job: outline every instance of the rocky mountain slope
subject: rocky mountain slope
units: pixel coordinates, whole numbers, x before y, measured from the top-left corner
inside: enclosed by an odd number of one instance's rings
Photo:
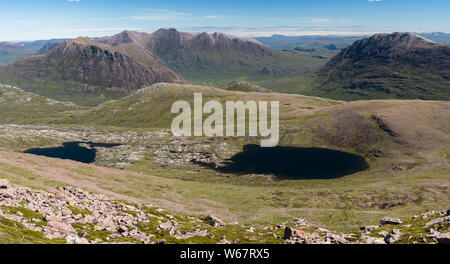
[[[335,56],[324,68],[319,71],[316,88],[318,95],[322,95],[330,98],[350,100],[361,99],[386,99],[390,98],[409,99],[425,99],[446,100],[450,99],[449,79],[450,75],[450,44],[437,44],[426,39],[410,33],[394,33],[392,34],[378,34],[354,43]]]
[[[86,38],[80,38],[72,40],[67,40],[43,55],[35,56],[0,67],[0,81],[16,84],[28,91],[62,100],[71,100],[80,104],[86,105],[110,98],[119,98],[151,84],[163,81],[170,82],[178,82],[183,80],[180,76],[163,66],[160,62],[145,51],[134,54],[132,48],[118,48],[97,43]]]
[[[239,38],[219,33],[210,34],[205,32],[196,34],[181,32],[174,29],[161,29],[151,34],[126,31],[111,37],[101,38],[95,41],[119,47],[133,44],[142,46],[164,62],[169,68],[190,80],[197,81],[206,81],[212,79],[228,80],[246,75],[261,78],[290,75],[308,72],[318,64],[309,56],[295,56],[271,49],[254,40]]]

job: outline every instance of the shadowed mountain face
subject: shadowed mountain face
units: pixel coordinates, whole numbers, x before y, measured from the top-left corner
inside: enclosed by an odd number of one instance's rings
[[[123,49],[97,43],[85,37],[66,41],[53,48],[45,55],[31,57],[5,66],[0,69],[0,81],[14,84],[30,91],[53,98],[71,100],[83,104],[89,104],[91,97],[119,98],[145,86],[160,82],[178,82],[182,80],[180,76],[163,66],[159,60],[155,58],[145,50],[133,49],[133,47]]]
[[[400,98],[407,99],[450,99],[450,50],[450,44],[437,44],[426,39],[409,33],[395,33],[393,34],[380,34],[355,42],[337,55],[319,72],[319,77],[323,80],[318,88],[325,95],[332,98],[345,99]]]

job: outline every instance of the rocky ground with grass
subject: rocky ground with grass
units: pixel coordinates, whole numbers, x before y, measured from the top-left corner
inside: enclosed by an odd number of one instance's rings
[[[117,146],[109,147],[95,146],[96,154],[95,164],[108,167],[124,168],[149,156],[153,157],[151,161],[163,167],[193,167],[192,161],[221,164],[228,158],[242,150],[239,143],[231,144],[213,138],[206,139],[200,138],[181,138],[172,136],[171,130],[153,130],[149,131],[131,130],[104,130],[87,126],[67,127],[56,126],[0,124],[0,145],[11,149],[21,151],[27,148],[55,146],[59,147],[65,142],[88,142],[117,144]],[[92,148],[87,144],[81,143],[81,147]]]
[[[411,243],[450,244],[450,210],[446,212],[428,212],[410,219],[383,218],[379,225],[362,227],[359,231],[351,233],[339,233],[322,228],[304,218],[300,218],[274,226],[254,226],[244,225],[237,222],[227,222],[211,215],[197,216],[179,215],[154,206],[115,200],[104,195],[91,193],[75,187],[58,187],[52,193],[11,184],[7,179],[0,179],[0,243],[53,243],[88,244],[121,243],[157,244],[166,243],[211,243],[226,244],[253,243],[320,244],[340,244],[363,243],[380,244]]]

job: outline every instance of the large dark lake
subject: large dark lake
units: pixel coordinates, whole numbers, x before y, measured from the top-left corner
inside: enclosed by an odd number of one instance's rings
[[[24,153],[32,154],[37,155],[49,157],[53,158],[68,159],[84,163],[91,163],[95,161],[96,153],[96,147],[106,147],[106,148],[118,146],[121,144],[94,143],[92,142],[65,142],[62,147],[46,148],[36,148],[25,150]],[[80,146],[80,144],[86,144],[90,146],[88,147]]]
[[[215,169],[221,172],[239,174],[272,174],[282,179],[334,179],[366,170],[370,167],[363,157],[353,154],[334,150],[318,148],[280,147],[268,148],[262,148],[257,145],[247,145],[242,152],[237,154],[230,159],[227,165]]]

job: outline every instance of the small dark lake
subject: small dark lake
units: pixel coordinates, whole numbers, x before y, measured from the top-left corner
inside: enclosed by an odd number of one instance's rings
[[[46,148],[36,148],[25,150],[24,153],[32,154],[54,158],[67,159],[76,161],[84,163],[91,163],[95,161],[96,153],[98,151],[94,148],[99,147],[109,148],[113,147],[121,145],[119,144],[97,143],[91,142],[65,142],[62,147]],[[86,144],[90,146],[88,147],[80,146],[80,144]]]
[[[231,158],[226,166],[215,168],[215,170],[226,173],[243,174],[272,174],[281,179],[333,179],[356,173],[362,171],[367,170],[369,166],[363,157],[349,153],[334,150],[318,148],[280,147],[268,148],[262,148],[257,145],[246,145],[243,152],[237,154]],[[206,163],[202,165],[208,166]]]

